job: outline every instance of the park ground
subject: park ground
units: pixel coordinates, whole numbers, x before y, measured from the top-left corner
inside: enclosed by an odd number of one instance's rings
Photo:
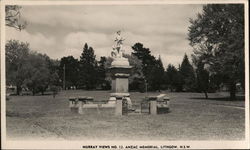
[[[6,119],[7,139],[16,140],[27,140],[31,139],[42,140],[46,139],[65,140],[244,140],[245,136],[245,103],[244,98],[239,100],[231,101],[227,97],[227,93],[209,93],[209,98],[207,101],[202,93],[172,93],[161,91],[167,94],[171,99],[170,103],[171,112],[166,114],[155,115],[138,115],[116,116],[107,112],[99,113],[95,110],[91,110],[85,114],[81,115],[71,113],[68,104],[68,98],[72,96],[92,96],[97,101],[109,99],[109,91],[87,91],[75,90],[73,91],[66,91],[60,92],[54,99],[52,95],[36,96],[11,96],[9,101],[6,101]],[[131,97],[134,107],[138,107],[142,99],[146,94],[144,93],[132,92]],[[147,95],[157,95],[161,93],[149,93]]]

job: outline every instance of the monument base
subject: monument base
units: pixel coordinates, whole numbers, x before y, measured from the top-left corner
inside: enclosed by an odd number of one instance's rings
[[[116,104],[118,103],[118,99],[125,99],[129,110],[132,110],[132,103],[130,98],[130,94],[128,93],[129,89],[129,81],[128,79],[130,75],[131,68],[132,68],[129,64],[129,62],[127,58],[119,57],[121,58],[114,58],[113,63],[112,61],[110,69],[112,81],[112,87],[109,100],[108,103],[111,104]]]

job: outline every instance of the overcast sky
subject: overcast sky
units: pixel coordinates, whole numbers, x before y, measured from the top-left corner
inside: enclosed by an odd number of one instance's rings
[[[184,53],[191,54],[192,50],[187,39],[188,27],[190,25],[189,18],[195,18],[197,13],[202,11],[202,5],[192,5],[188,4],[178,5],[168,4],[170,5],[107,5],[103,6],[97,5],[65,6],[22,6],[22,18],[28,22],[28,27],[20,32],[12,28],[6,27],[6,40],[15,39],[30,43],[31,49],[47,55],[54,59],[59,59],[64,56],[72,55],[76,58],[80,57],[84,43],[88,43],[88,45],[94,48],[98,60],[100,56],[110,56],[110,54],[114,40],[116,31],[121,29],[122,35],[126,40],[124,41],[125,53],[131,53],[131,46],[138,42],[143,43],[144,47],[150,48],[151,52],[156,58],[160,55],[165,67],[170,63],[177,66],[182,60]]]

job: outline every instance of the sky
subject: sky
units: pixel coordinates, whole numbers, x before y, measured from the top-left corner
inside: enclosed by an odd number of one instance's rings
[[[188,40],[187,41],[188,27],[190,26],[189,19],[192,18],[196,18],[197,13],[202,12],[202,5],[190,4],[166,4],[162,5],[77,5],[65,5],[61,6],[55,5],[30,5],[22,6],[21,13],[21,17],[28,23],[27,28],[21,31],[21,32],[13,28],[6,27],[6,40],[15,39],[29,43],[32,50],[45,54],[54,59],[59,59],[65,56],[69,56],[71,55],[79,59],[85,42],[95,50],[96,58],[98,59],[102,56],[110,56],[110,55],[116,34],[116,31],[121,30],[121,36],[125,39],[124,43],[125,53],[130,54],[132,51],[132,46],[138,42],[142,43],[145,47],[150,49],[152,54],[157,58],[160,56],[165,67],[170,63],[176,66],[181,63],[182,60],[185,53],[189,55],[193,52]]]

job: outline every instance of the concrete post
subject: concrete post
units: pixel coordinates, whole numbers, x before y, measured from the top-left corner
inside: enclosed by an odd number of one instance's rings
[[[75,97],[70,97],[69,100],[69,108],[75,107],[74,106]]]
[[[73,106],[73,100],[72,102],[70,98],[69,101],[69,108],[72,108]]]
[[[122,100],[122,115],[127,115],[128,113],[128,102],[126,97],[123,97]]]
[[[83,106],[86,102],[86,97],[79,97],[78,100],[79,104],[78,102],[78,112],[79,114],[83,114]]]
[[[79,114],[83,114],[83,110],[82,109],[83,105],[83,101],[79,101],[78,104],[78,112]]]
[[[73,97],[70,97],[69,99],[70,105],[69,105],[71,112],[77,113],[78,111],[78,107],[77,102],[78,104],[77,98]]]
[[[149,97],[150,105],[150,114],[155,115],[157,114],[157,97]]]
[[[157,114],[157,102],[155,101],[150,101],[150,114],[155,115]]]
[[[166,102],[167,106],[168,109],[170,106],[170,98],[168,97],[164,97],[164,101]]]
[[[122,116],[122,97],[116,97],[116,102],[115,115],[118,116]]]

